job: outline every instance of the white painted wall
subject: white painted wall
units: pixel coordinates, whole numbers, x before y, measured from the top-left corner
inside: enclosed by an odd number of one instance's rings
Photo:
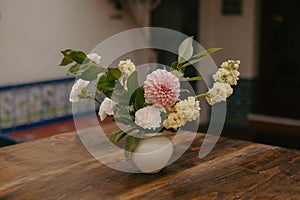
[[[18,0],[0,0],[0,86],[5,85],[60,78],[65,77],[66,71],[57,67],[61,57],[60,50],[67,48],[81,49],[87,52],[92,49],[100,42],[112,35],[135,26],[130,18],[126,15],[121,19],[112,19],[111,16],[117,12],[107,0],[26,0],[22,1]],[[223,47],[224,49],[213,56],[217,64],[229,58],[240,59],[242,62],[240,70],[242,78],[252,78],[256,76],[257,56],[257,42],[256,33],[257,29],[256,16],[256,0],[243,0],[243,16],[222,16],[221,11],[221,0],[201,0],[200,11],[200,42],[205,48],[214,47]]]
[[[223,61],[230,59],[239,59],[241,63],[239,70],[241,74],[239,78],[250,79],[257,77],[258,47],[258,8],[256,0],[242,0],[242,16],[222,16],[221,0],[201,0],[200,9],[200,42],[205,48],[217,47],[221,47],[225,49],[212,55],[212,56],[218,67]],[[202,109],[201,112],[201,119],[200,123],[205,124],[209,121],[210,112],[208,104],[203,100],[201,100]],[[207,86],[199,85],[201,90],[205,90]]]
[[[66,70],[57,67],[62,57],[59,51],[68,48],[79,49],[88,52],[94,48],[97,44],[112,35],[131,28],[135,26],[130,18],[126,15],[121,19],[112,19],[111,16],[118,13],[107,0],[0,0],[0,12],[1,16],[0,23],[0,86],[38,81],[61,78],[65,77]]]
[[[258,43],[257,34],[257,29],[258,25],[257,20],[258,12],[256,0],[242,0],[242,16],[222,16],[221,9],[222,0],[201,0],[200,11],[200,42],[205,48],[216,47],[221,47],[225,49],[216,53],[213,57],[217,65],[221,64],[224,60],[231,59],[237,59],[241,60],[240,70],[241,74],[241,78],[251,79],[257,75],[257,64],[258,54],[257,41]]]

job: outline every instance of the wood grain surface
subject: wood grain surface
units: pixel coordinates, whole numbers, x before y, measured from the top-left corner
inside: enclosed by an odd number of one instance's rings
[[[205,135],[200,132],[188,151],[175,162],[157,174],[132,174],[114,170],[102,164],[87,152],[75,132],[57,135],[48,138],[2,148],[0,150],[0,199],[28,199],[32,200],[37,199],[41,200],[48,199],[119,199],[123,200],[130,199],[260,199],[300,199],[300,151],[236,140],[221,137],[211,153],[203,159],[199,159],[198,155],[199,147]],[[108,126],[107,130],[113,129]]]

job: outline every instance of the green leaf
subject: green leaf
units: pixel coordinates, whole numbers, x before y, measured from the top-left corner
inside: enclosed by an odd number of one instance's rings
[[[193,39],[192,35],[191,37],[189,37],[182,42],[179,46],[178,51],[178,62],[179,64],[184,62],[188,60],[192,57],[193,53],[193,47],[192,45]]]
[[[209,49],[208,49],[205,51],[198,53],[193,56],[193,58],[196,57],[203,57],[218,51],[224,49],[222,48],[211,48]]]
[[[130,120],[131,123],[133,118],[133,116],[131,116],[128,106],[124,106],[120,107],[116,106],[116,108],[115,106],[113,110],[114,112],[114,119],[123,119]]]
[[[135,92],[135,105],[134,105],[136,110],[138,110],[144,107],[145,104],[144,91],[142,86],[138,88]]]
[[[134,91],[139,87],[138,82],[138,76],[137,71],[133,71],[135,72],[132,72],[128,78],[127,82],[127,86],[129,94],[133,94]]]
[[[99,79],[97,83],[97,88],[98,92],[103,92],[107,97],[111,98],[113,92],[115,88],[116,82],[114,81],[110,81],[110,83],[107,79],[107,75],[108,77],[107,73],[99,77]]]
[[[76,72],[80,75],[81,74],[89,68],[89,64],[87,63],[85,64],[77,64],[80,66],[78,71]]]
[[[64,55],[64,58],[61,63],[62,66],[65,66],[73,62],[74,61],[79,64],[84,64],[82,63],[86,60],[90,60],[87,57],[87,56],[84,52],[80,51],[75,51],[70,49],[66,49],[66,50],[60,52]]]
[[[127,83],[128,90],[128,94],[130,98],[129,105],[133,105],[134,109],[137,110],[143,107],[144,107],[145,102],[144,98],[144,94],[143,87],[139,87],[138,80],[137,70],[136,72],[135,70],[128,78]]]
[[[65,56],[62,60],[60,64],[58,65],[61,66],[65,66],[71,64],[73,61],[71,57],[69,56]]]
[[[190,65],[192,65],[198,62],[204,58],[204,57],[213,53],[222,49],[223,48],[211,48],[207,50],[196,54],[193,56],[191,60],[183,65],[182,64],[181,70],[185,70],[186,67]]]
[[[118,81],[117,84],[114,80],[115,85],[112,96],[111,97],[112,99],[116,101],[120,104],[126,106],[130,105],[129,104],[130,95],[129,95],[127,90],[125,90],[125,89]]]
[[[103,93],[106,97],[110,98],[112,95],[113,91],[111,90],[105,90],[107,91],[103,91]]]
[[[174,61],[173,63],[172,61],[171,68],[177,70],[178,68],[178,61]]]
[[[68,71],[68,75],[71,74],[77,74],[77,73],[81,66],[80,64],[76,64],[72,66],[71,66]]]
[[[129,134],[126,138],[125,149],[125,157],[127,158],[129,157],[129,153],[133,152],[136,147],[137,147],[139,143],[141,138],[132,136],[130,135]]]
[[[71,57],[68,53],[73,50],[67,49],[63,51],[60,52],[64,55],[64,57],[59,65],[60,66],[65,66],[73,62],[72,58]]]
[[[97,84],[97,90],[102,91],[106,89],[102,86],[106,84],[107,80],[107,76],[108,75],[104,74],[103,75],[99,77]]]
[[[78,71],[78,74],[80,78],[84,80],[91,81],[97,79],[98,74],[104,71],[104,69],[94,64],[89,63],[89,64],[82,65]]]
[[[133,105],[134,109],[134,110],[138,110],[144,107],[145,104],[144,91],[142,86],[135,90],[135,91],[131,97],[130,100],[130,105]]]
[[[74,61],[79,64],[82,64],[87,58],[87,56],[84,52],[80,51],[70,51],[69,54]]]
[[[118,68],[108,68],[107,76],[107,80],[109,81],[113,81],[118,80],[121,76],[122,73],[121,72]]]
[[[121,129],[121,131],[116,132],[110,135],[109,135],[108,139],[114,144],[121,140],[121,139],[127,135],[125,131],[124,133]]]
[[[60,52],[65,56],[68,56],[70,53],[71,52],[74,50],[68,49],[65,50]]]
[[[203,58],[201,56],[201,58],[194,60],[192,60],[184,64],[181,68],[181,70],[183,70],[184,71],[186,67],[194,64],[198,62]]]
[[[115,84],[112,82],[108,82],[100,84],[97,85],[97,89],[101,90],[102,91],[113,91],[115,87]]]

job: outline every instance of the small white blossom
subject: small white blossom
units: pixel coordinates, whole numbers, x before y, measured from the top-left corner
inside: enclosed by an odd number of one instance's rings
[[[164,120],[163,124],[166,129],[171,129],[171,128],[176,130],[177,129],[181,126],[183,125],[181,117],[179,113],[175,111],[176,112],[172,112],[168,113],[167,118],[168,119]]]
[[[118,67],[119,65],[119,68],[121,72],[126,74],[127,75],[131,74],[134,70],[135,72],[135,66],[133,62],[129,59],[125,60],[127,61],[120,61]]]
[[[226,101],[226,98],[230,96],[233,92],[233,90],[229,84],[228,83],[224,83],[216,82],[215,84],[214,82],[213,88],[209,89],[208,94],[208,96],[206,98],[207,102],[211,105],[215,105],[214,104],[222,101]]]
[[[222,68],[224,68],[228,66],[228,62],[223,62],[221,65]]]
[[[219,69],[213,76],[213,78],[216,82],[227,83],[231,85],[237,85],[237,80],[239,80],[238,76],[241,74],[236,70],[228,70],[224,68],[219,68]]]
[[[159,108],[152,106],[148,106],[138,110],[135,114],[135,123],[139,126],[145,129],[153,129],[160,127],[161,121],[161,117],[160,115],[161,113]]]
[[[103,102],[102,102],[100,106],[98,115],[100,116],[101,121],[103,121],[107,116],[108,115],[114,115],[113,111],[113,107],[116,106],[117,102],[114,101],[106,97],[105,98]]]
[[[87,57],[92,61],[97,64],[101,64],[100,63],[101,56],[100,56],[96,53],[90,53],[92,54],[88,54]]]
[[[223,62],[221,65],[221,68],[224,68],[230,71],[233,70],[237,70],[239,67],[240,61],[238,60],[228,60],[227,62]]]
[[[168,108],[167,111],[167,118],[163,123],[165,128],[169,129],[171,128],[176,130],[177,129],[181,126],[185,125],[187,121],[191,121],[196,119],[198,118],[200,113],[199,112],[200,108],[199,105],[199,101],[196,101],[195,97],[188,97],[188,99],[186,100],[180,101],[172,108]]]
[[[199,101],[196,101],[195,97],[188,97],[188,99],[187,100],[179,101],[175,106],[175,108],[180,115],[181,116],[181,120],[185,121],[183,125],[184,125],[186,121],[191,121],[197,119],[199,116],[199,112],[200,108],[199,105]]]
[[[86,87],[89,83],[89,81],[81,80],[83,79],[78,79],[74,84],[72,87],[70,94],[69,101],[72,102],[78,102],[80,98],[80,95],[82,91],[82,89]]]

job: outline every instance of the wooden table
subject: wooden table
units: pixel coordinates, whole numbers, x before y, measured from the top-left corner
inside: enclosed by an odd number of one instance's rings
[[[73,132],[35,141],[2,148],[0,150],[0,199],[37,199],[41,200],[50,199],[128,199],[232,199],[300,199],[300,151],[224,138],[220,138],[217,144],[209,155],[202,159],[198,157],[198,149],[205,135],[199,133],[195,141],[187,152],[178,160],[157,174],[133,174],[117,171],[103,165],[89,154],[80,141],[77,134]]]

